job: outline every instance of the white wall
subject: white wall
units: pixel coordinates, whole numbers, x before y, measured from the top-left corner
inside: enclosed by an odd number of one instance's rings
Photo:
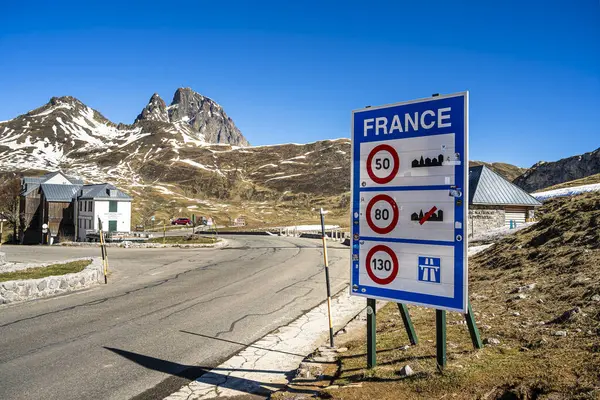
[[[108,224],[109,220],[117,220],[117,232],[131,232],[131,201],[117,201],[117,212],[109,212],[109,200],[96,200],[94,203],[94,229],[98,231],[98,218],[102,219],[103,229],[104,231],[108,231],[109,226]]]
[[[65,178],[65,176],[60,173],[44,182],[42,183],[49,184],[72,184],[70,181]]]
[[[96,231],[99,229],[98,222],[99,217],[102,221],[103,229],[106,233],[109,228],[109,221],[113,220],[117,220],[117,232],[131,232],[131,201],[117,201],[117,212],[109,213],[109,200],[96,200],[92,202],[92,211],[85,211],[85,206],[79,214],[78,219],[91,221],[91,227],[86,227],[80,224],[78,237],[80,241],[85,241],[86,234],[86,230],[92,230]],[[80,203],[91,200],[79,200],[77,206],[78,208]]]

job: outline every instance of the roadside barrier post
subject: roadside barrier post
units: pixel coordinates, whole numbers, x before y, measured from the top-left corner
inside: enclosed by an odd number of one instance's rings
[[[166,227],[165,220],[163,220],[163,244],[167,243],[166,242]]]
[[[367,298],[367,368],[374,368],[376,365],[376,299]]]
[[[326,279],[327,297],[328,317],[329,327],[330,347],[334,348],[333,328],[332,324],[331,309],[331,299],[330,282],[328,262],[327,252],[326,237],[324,219],[325,212],[321,207],[320,211],[321,225],[323,247],[324,265]]]
[[[107,252],[104,239],[104,235],[103,231],[102,222],[100,218],[98,218],[99,230],[100,244],[102,257],[102,261],[104,277],[105,284],[107,284],[107,280],[108,262]]]

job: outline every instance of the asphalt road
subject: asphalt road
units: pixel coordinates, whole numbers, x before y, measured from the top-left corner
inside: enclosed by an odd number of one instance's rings
[[[162,398],[269,332],[291,321],[325,299],[325,287],[320,242],[316,240],[257,236],[228,237],[229,246],[221,249],[109,249],[111,274],[108,285],[99,285],[89,290],[53,298],[0,307],[0,399],[97,399]],[[98,254],[97,248],[44,247],[40,246],[2,246],[10,261],[48,261]],[[333,293],[341,290],[348,282],[348,247],[333,243],[329,251]]]

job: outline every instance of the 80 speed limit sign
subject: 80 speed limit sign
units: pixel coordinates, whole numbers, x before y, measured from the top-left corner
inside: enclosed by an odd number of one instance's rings
[[[385,194],[379,194],[372,198],[369,202],[366,209],[366,219],[369,226],[375,233],[384,234],[391,232],[397,224],[399,217],[399,212],[397,204],[393,198]]]

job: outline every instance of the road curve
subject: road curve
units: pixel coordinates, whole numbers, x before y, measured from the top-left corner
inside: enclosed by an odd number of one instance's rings
[[[98,399],[161,398],[269,332],[291,321],[325,299],[325,286],[320,242],[316,240],[257,236],[228,237],[229,246],[221,249],[109,249],[112,274],[108,285],[101,285],[87,291],[0,308],[0,399]],[[97,254],[96,248],[5,247],[9,260],[21,259],[46,261]],[[329,251],[333,293],[341,290],[348,282],[348,247],[333,244]]]

